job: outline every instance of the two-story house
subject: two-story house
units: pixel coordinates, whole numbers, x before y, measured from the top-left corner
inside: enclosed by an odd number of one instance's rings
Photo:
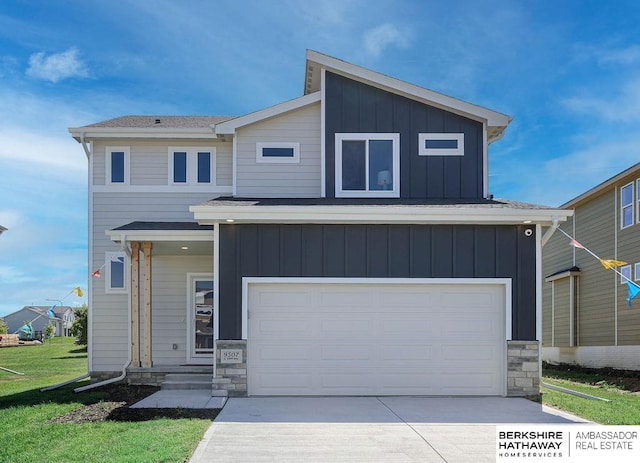
[[[544,286],[543,293],[543,359],[552,363],[571,363],[593,368],[610,367],[622,369],[640,370],[640,301],[639,297],[629,300],[628,282],[640,283],[640,164],[636,164],[560,206],[573,212],[573,216],[560,226],[566,234],[556,233],[545,248],[543,263]],[[603,259],[615,259],[626,263],[612,271],[603,267],[591,253]],[[567,235],[572,237],[589,251],[572,246]]]
[[[249,395],[523,395],[538,393],[541,328],[541,227],[567,218],[572,212],[491,198],[488,183],[488,146],[502,137],[511,117],[312,51],[307,52],[303,96],[241,117],[128,116],[69,130],[82,145],[89,161],[89,267],[105,269],[103,278],[93,280],[89,296],[89,367],[93,380],[121,375],[132,381],[149,381],[186,368],[212,368],[214,394]]]

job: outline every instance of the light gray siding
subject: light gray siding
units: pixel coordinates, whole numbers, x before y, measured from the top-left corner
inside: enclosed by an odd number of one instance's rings
[[[120,246],[112,241],[105,235],[105,231],[134,221],[193,221],[193,216],[188,209],[189,205],[199,204],[213,197],[210,193],[137,193],[133,195],[129,192],[113,193],[93,193],[93,267],[90,272],[101,267],[105,261],[105,252],[120,252]],[[127,341],[129,294],[114,294],[105,292],[105,278],[93,278],[90,306],[91,313],[93,365],[93,371],[118,371],[127,359]],[[166,282],[174,278],[173,284],[186,287],[186,272],[212,271],[212,258],[210,254],[202,259],[198,258],[193,261],[193,270],[187,270],[191,262],[175,257],[170,258],[158,256],[154,258],[152,274],[153,291],[159,291],[162,295],[168,290],[176,289]],[[155,330],[166,331],[166,327],[180,317],[186,317],[185,298],[172,309],[155,297],[154,301],[160,304],[153,316],[161,317]],[[186,327],[170,335],[169,339],[176,339],[180,350],[185,349]],[[156,362],[165,363],[161,356],[166,354],[166,346],[162,343],[154,348],[154,356],[157,352]],[[185,351],[177,352],[172,351],[166,362],[171,362]],[[186,356],[182,355],[181,362],[185,362]],[[178,340],[178,335],[183,336],[182,341]],[[157,343],[161,337],[153,339]]]
[[[321,189],[320,134],[320,103],[294,111],[239,129],[237,133],[237,197],[320,197]],[[257,163],[256,158],[256,144],[265,142],[300,142],[300,163]]]
[[[93,146],[93,184],[97,186],[105,186],[106,168],[106,148],[113,146],[128,146],[130,150],[130,186],[170,186],[169,178],[168,147],[206,147],[215,148],[216,156],[216,186],[232,186],[232,142],[205,140],[164,140],[160,141],[154,140],[144,141],[122,140],[117,142],[95,142]],[[172,187],[173,189],[182,187]]]

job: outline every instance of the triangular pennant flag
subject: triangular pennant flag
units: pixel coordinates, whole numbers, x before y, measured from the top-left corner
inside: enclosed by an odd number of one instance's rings
[[[570,241],[570,245],[576,247],[576,248],[585,249],[583,245],[578,242],[577,240],[573,239]]]
[[[110,261],[113,262],[119,263],[123,263],[123,258],[121,256],[117,256],[113,255],[110,257]]]
[[[615,260],[613,259],[599,259],[601,263],[605,269],[614,269],[617,267],[627,265],[627,262]]]
[[[101,277],[100,269],[97,270],[92,273],[93,278],[94,277],[99,278]]]
[[[630,281],[627,281],[628,291],[628,296],[627,300],[630,308],[632,304],[632,299],[636,297],[640,292],[640,286]]]
[[[32,336],[33,332],[32,324],[29,322],[19,328],[18,331],[22,331],[29,336]]]
[[[49,318],[55,318],[55,311],[54,313],[55,304],[48,309],[46,313]]]
[[[84,294],[81,288],[79,287],[77,287],[73,289],[73,292],[79,297],[83,297],[83,293]]]

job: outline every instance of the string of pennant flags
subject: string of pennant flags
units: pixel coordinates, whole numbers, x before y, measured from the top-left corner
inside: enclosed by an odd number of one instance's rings
[[[621,272],[616,268],[629,264],[626,262],[613,259],[605,259],[601,258],[589,249],[580,243],[573,237],[560,228],[556,226],[556,229],[566,236],[570,240],[569,244],[574,247],[585,251],[598,260],[605,269],[612,270],[619,275],[626,281],[628,292],[627,300],[630,308],[632,305],[632,301],[640,292],[640,286],[634,282],[627,276]]]
[[[31,323],[45,315],[41,314],[26,323],[17,330],[14,334],[16,334],[21,331],[30,337],[33,337],[34,332],[33,327]],[[83,297],[84,293],[81,287],[79,286],[74,288],[61,299],[60,298],[60,302],[73,293],[78,297]],[[56,317],[54,310],[57,304],[53,304],[52,306],[48,308],[46,312],[45,312],[47,317],[52,319]]]
[[[112,262],[123,263],[122,257],[116,256],[112,256],[111,255],[110,260],[107,261],[90,275],[93,277],[98,278],[102,277],[101,276],[101,271],[108,263]]]

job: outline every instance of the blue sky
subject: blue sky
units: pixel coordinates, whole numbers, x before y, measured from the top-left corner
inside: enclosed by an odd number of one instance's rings
[[[640,1],[543,0],[529,1],[382,0],[246,1],[112,0],[108,1],[4,0],[0,3],[0,224],[10,229],[0,237],[0,316],[29,304],[44,305],[62,297],[69,306],[86,300],[67,293],[77,286],[87,288],[87,162],[81,147],[69,136],[67,129],[127,114],[240,115],[302,95],[305,50],[309,48],[509,115],[514,118],[503,139],[490,146],[490,192],[496,197],[557,206],[640,160],[640,41]]]

